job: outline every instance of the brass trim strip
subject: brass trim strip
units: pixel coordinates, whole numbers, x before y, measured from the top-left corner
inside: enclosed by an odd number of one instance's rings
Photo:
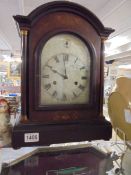
[[[22,36],[27,36],[28,34],[28,30],[21,30],[20,33]]]

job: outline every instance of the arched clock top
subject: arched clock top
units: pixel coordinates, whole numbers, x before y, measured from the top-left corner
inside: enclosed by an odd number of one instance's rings
[[[107,38],[113,31],[114,33],[114,29],[105,27],[104,26],[101,22],[97,17],[96,15],[91,12],[91,11],[80,5],[72,2],[62,1],[53,1],[55,2],[50,2],[42,5],[37,8],[31,12],[28,16],[22,16],[20,15],[14,16],[14,18],[19,24],[21,30],[24,29],[25,29],[29,30],[31,27],[31,25],[41,18],[43,16],[56,12],[63,12],[72,13],[76,15],[80,16],[90,23],[101,37]]]

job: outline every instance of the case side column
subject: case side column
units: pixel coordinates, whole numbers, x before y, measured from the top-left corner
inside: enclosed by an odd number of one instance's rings
[[[101,69],[100,76],[100,80],[101,84],[100,91],[100,100],[99,98],[100,102],[100,106],[99,110],[101,110],[99,112],[100,116],[104,117],[103,116],[103,106],[104,92],[104,43],[106,39],[107,41],[107,37],[101,37],[101,50],[102,50],[101,54],[100,63],[101,66],[100,71]]]
[[[22,29],[20,30],[21,40],[21,49],[22,51],[21,56],[22,60],[21,69],[21,107],[22,105],[21,114],[21,122],[26,122],[28,117],[27,118],[28,114],[27,116],[27,111],[28,103],[27,105],[28,99],[27,101],[28,97],[27,98],[28,94],[27,89],[28,84],[27,86],[28,82],[28,75],[27,70],[28,62],[27,58],[28,59],[27,45],[28,39],[29,30],[27,29]]]

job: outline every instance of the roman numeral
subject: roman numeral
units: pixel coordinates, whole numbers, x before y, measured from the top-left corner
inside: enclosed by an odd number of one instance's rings
[[[85,76],[81,77],[82,80],[86,80],[87,78],[88,77]]]
[[[49,83],[50,84],[47,84],[43,87],[47,90],[49,90],[51,88],[51,84]]]
[[[52,95],[54,97],[58,96],[57,95],[57,92],[55,90]]]
[[[59,63],[59,60],[57,56],[53,59],[55,59],[56,63]]]
[[[85,91],[85,86],[84,86],[80,84],[78,87],[79,89],[83,91],[84,89]]]
[[[42,78],[49,78],[49,75],[43,75]]]
[[[85,69],[85,66],[82,66],[80,69],[80,70]]]
[[[62,101],[66,101],[67,99],[66,95],[64,94],[63,93]]]
[[[74,62],[74,64],[77,62],[78,58],[76,58]]]
[[[78,96],[74,91],[73,93],[74,97],[78,97]]]

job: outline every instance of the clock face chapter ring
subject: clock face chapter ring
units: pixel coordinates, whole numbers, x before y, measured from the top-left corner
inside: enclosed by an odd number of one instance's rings
[[[58,34],[48,39],[47,41],[42,48],[40,58],[40,66],[39,71],[40,69],[39,75],[40,73],[39,84],[39,92],[40,90],[39,101],[40,105],[69,105],[88,104],[89,102],[90,80],[90,72],[91,58],[89,50],[86,44],[79,38],[72,34],[65,33],[63,34]]]

